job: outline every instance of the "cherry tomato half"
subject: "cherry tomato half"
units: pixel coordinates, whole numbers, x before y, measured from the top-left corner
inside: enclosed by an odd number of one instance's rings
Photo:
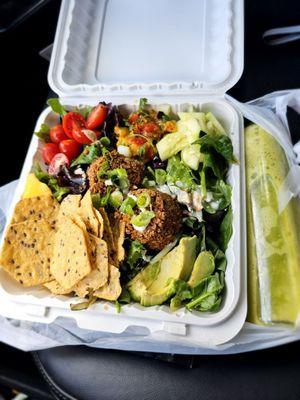
[[[69,161],[73,160],[75,158],[80,154],[81,150],[81,145],[74,140],[68,139],[66,140],[64,140],[59,143],[59,149],[61,153],[65,154]]]
[[[149,133],[155,132],[159,131],[159,127],[153,122],[149,122],[145,124],[144,123],[143,130],[144,132]]]
[[[100,104],[93,108],[87,119],[87,123],[86,124],[87,128],[91,130],[96,128],[103,124],[104,121],[107,115],[107,108],[105,105],[101,104]]]
[[[130,115],[128,119],[129,123],[132,124],[133,124],[138,120],[139,116],[137,113],[134,113]]]
[[[73,137],[75,141],[81,144],[89,144],[95,141],[100,136],[100,132],[92,130],[86,129],[82,129],[80,130],[74,130],[73,133]]]
[[[48,143],[44,145],[42,153],[43,157],[44,160],[46,164],[50,164],[51,161],[54,156],[58,153],[59,153],[59,148],[57,144],[53,143]]]
[[[63,129],[63,126],[60,124],[55,126],[50,129],[50,138],[53,143],[57,143],[58,144],[59,142],[68,138]]]
[[[62,123],[64,131],[69,138],[73,139],[73,131],[76,130],[80,130],[85,128],[86,126],[86,122],[82,115],[78,113],[74,112],[68,112],[67,114],[63,116]]]
[[[57,153],[52,159],[48,169],[48,173],[51,175],[56,175],[59,173],[61,169],[64,165],[69,166],[69,160],[65,154],[61,153]]]

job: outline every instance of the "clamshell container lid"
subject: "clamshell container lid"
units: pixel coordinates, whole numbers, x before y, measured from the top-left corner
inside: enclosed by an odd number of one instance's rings
[[[100,95],[132,95],[136,96],[149,94],[165,96],[207,94],[223,94],[239,80],[243,70],[243,33],[244,29],[243,0],[96,0],[63,0],[53,49],[48,78],[51,88],[59,95],[65,97],[88,97]]]

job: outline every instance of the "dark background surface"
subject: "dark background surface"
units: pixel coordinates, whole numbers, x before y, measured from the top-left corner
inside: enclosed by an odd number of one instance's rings
[[[60,4],[60,0],[49,0],[46,5],[35,14],[12,30],[0,34],[0,42],[1,60],[0,64],[1,94],[1,130],[0,185],[18,178],[32,134],[36,120],[43,108],[49,89],[47,82],[48,63],[39,56],[39,51],[48,45],[53,41]],[[300,87],[300,41],[279,47],[270,47],[265,45],[262,40],[262,35],[265,30],[280,26],[295,25],[300,23],[300,0],[282,0],[247,0],[245,8],[245,66],[243,75],[238,83],[229,93],[238,100],[245,101],[252,99],[272,91]],[[278,379],[290,376],[293,370],[298,369],[298,377],[300,370],[298,358],[300,347],[299,343],[294,343],[281,348],[252,354],[250,365],[239,360],[245,360],[248,356],[241,356],[237,360],[236,368],[255,368],[255,360],[259,361],[261,357],[267,357],[268,365],[272,365],[273,375],[269,376],[266,368],[266,379],[270,379],[276,375]],[[7,347],[0,347],[0,378],[2,371],[6,368],[14,369],[19,357],[17,364],[26,370],[31,362],[29,355],[21,355],[16,352],[9,356]],[[300,398],[300,388],[294,387],[294,394],[291,398]],[[199,364],[207,359],[199,357]]]

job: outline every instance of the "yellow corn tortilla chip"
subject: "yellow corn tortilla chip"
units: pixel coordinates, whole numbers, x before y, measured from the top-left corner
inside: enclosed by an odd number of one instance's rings
[[[53,280],[52,281],[44,284],[43,286],[47,288],[47,289],[51,291],[51,293],[55,294],[56,295],[63,295],[71,293],[71,291],[70,289],[66,289],[61,286],[57,281]]]
[[[96,237],[90,234],[88,240],[88,245],[90,257],[90,261],[93,268],[91,272],[76,285],[72,288],[79,297],[84,297],[88,294],[90,290],[94,291],[103,286],[107,283],[109,274],[108,261],[108,254],[107,245],[105,241]]]
[[[58,230],[55,235],[54,251],[50,269],[53,276],[62,287],[66,289],[70,289],[91,272],[91,268],[85,234],[80,227],[77,226],[71,219],[66,217],[62,225],[59,225]]]
[[[117,218],[116,219],[112,213],[110,217],[110,222],[112,229],[114,241],[115,257],[116,262],[117,262],[116,266],[118,267],[120,263],[124,260],[125,256],[125,250],[123,246],[124,241],[125,237],[125,222]]]
[[[58,216],[58,223],[62,225],[64,218],[72,216],[78,213],[80,205],[81,195],[67,195],[63,200],[60,205]]]
[[[110,221],[106,212],[104,208],[100,208],[99,210],[104,222],[103,238],[106,242],[108,247],[109,262],[115,264],[116,262],[115,246],[113,232],[111,226]]]
[[[25,188],[23,193],[22,198],[28,198],[40,196],[52,196],[52,193],[49,187],[44,183],[38,180],[34,173],[30,173],[27,177]]]
[[[50,263],[53,250],[54,237],[55,233],[49,222],[44,219],[39,220],[29,219],[27,221],[15,224],[11,224],[7,229],[1,255],[1,264],[6,271],[15,279],[24,286],[33,286],[47,282],[51,280],[50,267]]]
[[[85,195],[82,199],[80,203],[80,207],[78,213],[80,215],[84,222],[87,228],[87,231],[92,234],[98,237],[99,235],[99,223],[97,218],[95,214],[90,191],[87,191]]]
[[[104,227],[104,222],[102,216],[98,210],[94,208],[94,212],[99,224],[99,238],[102,238],[103,237]]]
[[[50,223],[55,225],[56,219],[58,213],[59,207],[59,203],[51,196],[35,196],[37,197],[25,198],[20,200],[16,205],[12,219],[11,223],[13,224],[26,221],[27,220],[33,220],[37,221],[43,219],[47,219]]]
[[[118,269],[114,266],[110,264],[109,267],[109,279],[108,283],[99,289],[95,291],[93,295],[99,298],[111,301],[113,301],[117,300],[120,295],[122,291],[122,289],[120,283],[120,273]]]
[[[75,214],[71,216],[70,215],[70,219],[87,235],[88,235],[87,230],[87,228],[83,220],[80,215]]]

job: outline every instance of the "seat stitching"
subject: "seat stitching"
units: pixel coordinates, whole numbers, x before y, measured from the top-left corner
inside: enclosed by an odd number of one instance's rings
[[[37,353],[33,351],[33,357],[39,370],[39,371],[43,377],[50,387],[50,390],[53,391],[53,395],[58,399],[65,400],[79,400],[63,391],[55,382],[51,376],[46,371]]]

